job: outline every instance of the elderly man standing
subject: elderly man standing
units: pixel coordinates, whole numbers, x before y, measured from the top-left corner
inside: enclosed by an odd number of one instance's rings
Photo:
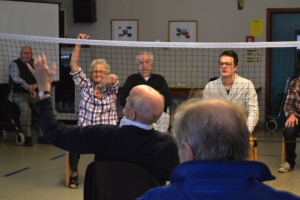
[[[277,191],[261,182],[272,180],[276,178],[271,175],[270,171],[266,165],[260,162],[244,161],[247,158],[249,150],[249,136],[245,112],[245,108],[241,103],[228,102],[220,100],[206,100],[192,99],[179,107],[176,112],[173,125],[176,138],[178,145],[181,164],[176,167],[171,176],[171,183],[167,186],[151,189],[139,200],[154,199],[160,200],[169,199],[175,200],[206,199],[229,199],[264,200],[268,199],[277,200],[284,200],[300,199],[300,198],[287,192],[281,191]]]
[[[58,122],[54,114],[50,94],[48,92],[37,104],[39,111],[39,124],[45,137],[48,141],[56,146],[65,150],[80,154],[95,154],[95,161],[105,160],[125,162],[135,164],[143,168],[152,174],[158,181],[163,186],[169,178],[172,171],[179,161],[176,144],[172,135],[166,133],[162,133],[153,129],[153,123],[159,119],[163,111],[164,107],[163,97],[151,87],[144,85],[140,85],[133,88],[130,92],[123,113],[126,118],[121,121],[120,126],[116,125],[106,125],[102,124],[90,126],[68,126]],[[46,57],[47,56],[43,55],[35,60],[34,65],[34,70],[28,63],[28,67],[38,82],[39,90],[47,92],[50,90],[52,80],[55,74],[56,65],[54,63],[51,69],[48,68]]]
[[[24,145],[27,146],[33,146],[31,134],[31,128],[32,112],[30,106],[34,106],[39,99],[37,94],[38,92],[38,86],[36,80],[27,68],[26,63],[32,64],[33,62],[32,56],[33,56],[31,47],[26,45],[21,48],[20,57],[12,62],[9,69],[10,78],[9,76],[10,88],[10,92],[9,97],[19,106],[21,115],[20,118],[21,129],[25,136],[25,140]],[[43,137],[41,132],[38,141],[40,143],[48,143]]]
[[[250,80],[244,78],[237,75],[236,72],[238,69],[238,55],[233,51],[224,51],[220,56],[219,61],[220,77],[217,79],[208,83],[205,87],[203,95],[207,99],[216,99],[229,100],[239,102],[246,106],[248,113],[247,122],[249,130],[249,134],[253,132],[259,118],[259,110],[256,90],[253,84]]]
[[[153,58],[153,54],[149,52],[141,52],[136,58],[138,66],[138,73],[129,76],[126,80],[123,86],[122,92],[120,96],[120,105],[125,107],[126,102],[126,98],[127,98],[132,88],[138,85],[144,84],[149,86],[153,88],[163,95],[165,100],[164,111],[160,119],[156,122],[157,130],[163,132],[167,132],[169,125],[170,120],[170,116],[168,113],[168,109],[171,104],[171,99],[170,90],[166,81],[164,77],[160,75],[152,73],[153,63],[154,65]]]

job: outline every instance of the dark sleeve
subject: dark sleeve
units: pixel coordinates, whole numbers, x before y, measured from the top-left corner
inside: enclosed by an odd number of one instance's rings
[[[180,164],[180,159],[178,154],[178,150],[177,143],[174,137],[172,135],[172,144],[176,144],[174,145],[170,145],[170,155],[174,155],[173,156],[170,161],[172,168],[173,169],[169,172],[168,176],[169,180],[168,178],[169,181],[171,177],[171,175],[176,166]]]
[[[50,97],[45,99],[40,101],[37,104],[39,112],[39,125],[42,132],[46,140],[55,146],[64,150],[79,154],[93,154],[105,148],[105,143],[110,139],[106,137],[113,134],[109,130],[115,126],[109,125],[100,125],[81,127],[76,125],[72,126],[68,126],[62,123],[58,122],[54,113]]]
[[[126,99],[129,95],[129,93],[134,86],[134,84],[131,77],[133,76],[129,76],[126,80],[123,86],[122,91],[120,95],[120,104],[121,106],[125,106],[126,102]]]
[[[167,111],[167,107],[171,106],[171,97],[170,90],[166,81],[165,78],[161,76],[161,89],[160,93],[164,96],[165,100],[165,107],[164,111],[166,112]]]

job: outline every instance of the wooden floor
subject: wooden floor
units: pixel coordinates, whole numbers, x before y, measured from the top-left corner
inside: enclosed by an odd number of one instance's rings
[[[10,132],[7,143],[0,142],[0,199],[7,200],[83,200],[83,185],[86,166],[93,160],[93,155],[85,155],[81,156],[79,167],[79,189],[70,189],[65,187],[65,151],[59,149],[51,145],[37,143],[38,132],[33,132],[33,147],[17,146],[14,140],[14,134]],[[278,132],[278,136],[271,138],[267,138],[267,134],[262,132],[255,134],[259,137],[258,146],[258,160],[268,165],[273,175],[276,176],[276,180],[264,183],[275,188],[275,189],[288,191],[300,196],[300,177],[299,173],[300,165],[300,156],[297,158],[294,171],[282,174],[277,172],[281,162],[281,144],[280,139],[282,133]],[[300,147],[299,147],[296,154],[300,155]]]

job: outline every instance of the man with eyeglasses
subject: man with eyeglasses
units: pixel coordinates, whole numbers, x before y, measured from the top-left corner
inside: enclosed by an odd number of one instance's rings
[[[20,116],[20,120],[21,130],[25,137],[24,146],[33,146],[31,134],[31,127],[32,111],[31,109],[36,103],[39,99],[37,94],[38,88],[37,81],[28,69],[26,63],[33,64],[32,54],[32,50],[30,46],[26,45],[21,48],[20,57],[12,62],[9,69],[10,76],[9,78],[10,92],[8,98],[14,102],[19,106],[21,115]],[[39,143],[43,143],[49,144],[43,137],[41,131],[38,140]]]
[[[236,72],[238,69],[238,55],[233,51],[225,51],[220,55],[219,62],[220,77],[213,81],[210,81],[205,87],[203,95],[205,99],[219,99],[239,102],[246,106],[248,112],[247,123],[249,129],[249,133],[252,134],[257,123],[259,118],[259,110],[256,90],[252,82],[249,80],[237,75]]]

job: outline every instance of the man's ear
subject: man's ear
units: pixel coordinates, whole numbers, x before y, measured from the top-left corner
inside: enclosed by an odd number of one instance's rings
[[[186,151],[185,150],[186,156],[186,157],[188,160],[189,161],[193,161],[194,159],[194,155],[193,150],[189,143],[187,142],[186,142],[183,144]]]
[[[129,119],[133,121],[137,120],[136,119],[136,114],[134,110],[131,110],[130,112]]]
[[[235,65],[235,73],[238,69],[238,65]]]

